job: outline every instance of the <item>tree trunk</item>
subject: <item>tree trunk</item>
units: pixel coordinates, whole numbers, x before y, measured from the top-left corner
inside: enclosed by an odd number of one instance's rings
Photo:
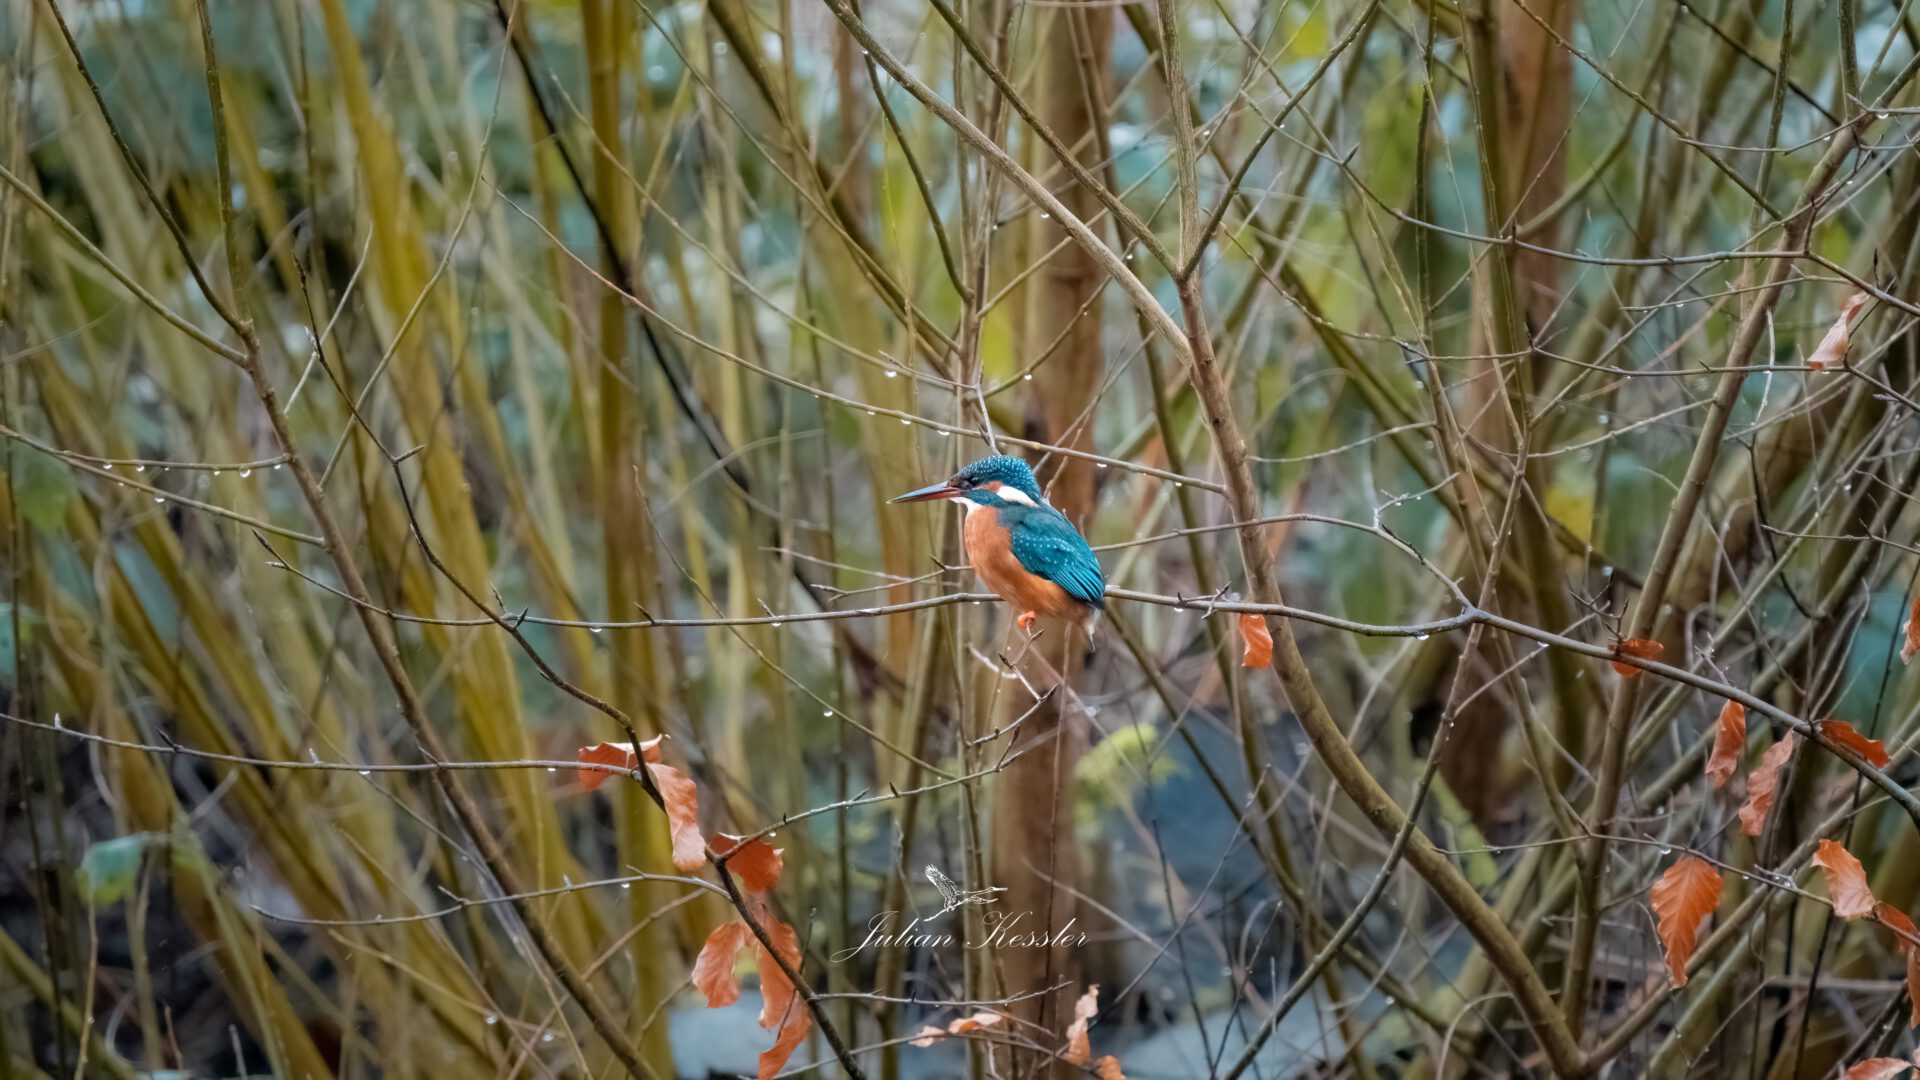
[[[1027,913],[1019,928],[1054,933],[1078,913],[1071,890],[1079,878],[1074,840],[1073,775],[1086,743],[1086,721],[1066,694],[1057,694],[1019,726],[1018,741],[1025,754],[1000,779],[994,793],[992,883],[1010,890],[995,907],[1004,916]],[[1100,271],[1083,249],[1068,242],[1027,285],[1018,364],[1027,364],[1052,349],[1035,373],[1026,410],[1028,434],[1066,446],[1090,449],[1092,417],[1087,411],[1102,377]],[[1034,8],[1040,53],[1034,64],[1033,104],[1045,124],[1091,168],[1096,170],[1093,101],[1104,99],[1087,80],[1106,78],[1112,24],[1111,7]],[[1077,949],[1004,948],[992,952],[1008,995],[1065,983],[1063,990],[1025,1003],[1025,1017],[1056,1033],[1066,1027],[1081,979]],[[1094,471],[1088,463],[1056,456],[1036,461],[1049,500],[1085,531],[1094,509]],[[1072,686],[1088,643],[1081,633],[1052,626],[1035,648],[1050,667]],[[1057,222],[1031,217],[1028,253],[1039,258],[1067,238]],[[1096,198],[1076,186],[1063,193],[1063,202],[1085,221],[1100,211]],[[1018,693],[1003,693],[1006,721],[1023,714],[1031,703]]]

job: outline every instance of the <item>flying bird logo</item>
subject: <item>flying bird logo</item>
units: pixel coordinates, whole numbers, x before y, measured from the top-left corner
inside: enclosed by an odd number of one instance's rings
[[[936,917],[964,905],[993,903],[997,901],[995,894],[1007,891],[1004,887],[991,886],[976,890],[965,890],[936,867],[929,865],[925,867],[925,876],[943,896],[944,905]]]

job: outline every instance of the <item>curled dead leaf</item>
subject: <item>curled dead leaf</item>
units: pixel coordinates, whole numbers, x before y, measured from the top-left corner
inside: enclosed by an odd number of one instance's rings
[[[1644,660],[1656,660],[1664,653],[1664,647],[1660,642],[1650,639],[1622,639],[1616,643],[1614,651],[1617,657],[1627,657]],[[1611,662],[1614,669],[1622,678],[1634,678],[1642,674],[1642,669],[1635,665],[1616,659]]]
[[[1738,815],[1746,835],[1756,837],[1761,834],[1768,814],[1777,797],[1780,772],[1791,757],[1797,737],[1791,734],[1767,749],[1756,768],[1749,774],[1747,782],[1748,796]]]
[[[1003,1022],[1005,1018],[1002,1014],[982,1010],[954,1020],[944,1029],[931,1025],[923,1026],[910,1041],[910,1045],[921,1047],[929,1046],[946,1038],[993,1027]]]
[[[805,1040],[811,1028],[811,1015],[803,1008],[799,1008],[778,1031],[774,1045],[758,1056],[758,1080],[774,1080],[794,1053]]]
[[[756,947],[763,1002],[759,1022],[762,1027],[779,1031],[775,1045],[760,1055],[758,1062],[760,1080],[772,1080],[805,1038],[811,1026],[811,1014],[783,969],[762,944]],[[792,926],[768,916],[762,919],[762,928],[787,965],[797,972],[802,964],[797,934]]]
[[[1898,908],[1887,902],[1877,902],[1873,913],[1875,920],[1893,932],[1896,947],[1904,951],[1913,951],[1920,950],[1920,930],[1911,918]]]
[[[698,812],[698,788],[690,778],[672,766],[649,762],[646,767],[660,793],[671,831],[671,856],[674,866],[684,872],[697,871],[705,862],[706,843],[699,829]]]
[[[1873,914],[1876,902],[1868,884],[1863,866],[1842,844],[1835,840],[1823,838],[1819,842],[1818,849],[1811,861],[1823,869],[1830,900],[1836,915],[1848,921]]]
[[[1858,311],[1869,299],[1868,293],[1860,292],[1849,296],[1841,305],[1838,316],[1812,354],[1808,355],[1807,366],[1817,371],[1842,364],[1850,347],[1850,322]]]
[[[793,983],[764,945],[756,943],[758,966],[762,986],[763,1008],[758,1021],[762,1027],[771,1029],[782,1023],[796,1000]],[[787,966],[797,969],[801,960],[797,936],[793,927],[768,915],[762,922],[762,928]]]
[[[1251,613],[1244,613],[1238,616],[1238,624],[1243,643],[1242,666],[1248,668],[1267,668],[1271,666],[1273,646],[1272,637],[1264,616]]]
[[[739,951],[753,940],[750,928],[742,921],[732,920],[716,927],[707,938],[696,958],[692,972],[692,984],[706,997],[709,1008],[725,1006],[738,1000],[740,990],[734,970]]]
[[[783,870],[783,849],[774,849],[768,836],[757,836],[750,839],[726,833],[716,833],[709,842],[711,848],[716,858],[723,858],[727,869],[746,891],[765,892],[775,887]]]
[[[1676,861],[1653,886],[1650,897],[1658,934],[1663,944],[1674,987],[1686,986],[1686,968],[1695,950],[1700,925],[1718,907],[1723,887],[1722,877],[1717,868],[1697,856],[1685,855]]]
[[[1084,1065],[1091,1056],[1091,1051],[1088,1026],[1098,1010],[1097,1001],[1099,990],[1098,984],[1090,984],[1085,992],[1076,1002],[1074,1008],[1074,1018],[1066,1032],[1067,1045],[1061,1056],[1068,1064]]]
[[[1875,1058],[1862,1061],[1848,1068],[1845,1076],[1846,1080],[1893,1080],[1915,1067],[1912,1062],[1896,1058]]]
[[[620,742],[603,742],[594,745],[581,747],[577,752],[577,759],[582,767],[578,769],[578,777],[581,787],[587,791],[594,791],[610,777],[634,769],[639,763],[630,743]]]
[[[1910,1028],[1920,1027],[1920,947],[1910,947],[1905,951],[1906,969],[1906,981],[1910,1004]]]
[[[1737,768],[1744,748],[1747,728],[1745,707],[1737,702],[1728,700],[1719,714],[1713,748],[1704,771],[1715,789],[1722,788]]]
[[[1884,768],[1892,762],[1881,740],[1869,738],[1845,722],[1830,719],[1815,722],[1816,731],[1825,738],[1854,752],[1876,768]]]
[[[1880,902],[1875,906],[1874,919],[1893,932],[1897,951],[1905,960],[1906,981],[1910,1004],[1910,1027],[1920,1027],[1920,928],[1916,928],[1914,921],[1902,911],[1885,902]]]
[[[632,771],[643,761],[656,764],[661,761],[660,742],[667,737],[662,734],[639,744],[640,754],[636,756],[633,744],[628,742],[604,742],[579,748],[576,757],[582,767],[577,770],[582,789],[590,792],[595,790],[611,776]]]
[[[949,1034],[957,1035],[993,1027],[1001,1023],[1006,1018],[1001,1014],[983,1010],[953,1021],[947,1029]]]

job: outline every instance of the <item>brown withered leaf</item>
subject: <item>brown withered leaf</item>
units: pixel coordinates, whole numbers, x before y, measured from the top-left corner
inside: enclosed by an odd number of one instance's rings
[[[608,768],[595,768],[583,767],[578,770],[579,780],[583,789],[590,792],[602,785],[609,777],[633,770],[643,760],[650,763],[661,762],[660,742],[667,737],[663,734],[640,743],[640,754],[636,760],[633,743],[624,742],[605,742],[579,748],[576,758],[582,766],[600,765]]]
[[[1893,1080],[1915,1067],[1912,1062],[1896,1058],[1875,1058],[1862,1061],[1848,1068],[1844,1080]]]
[[[982,1010],[954,1020],[944,1029],[932,1025],[923,1026],[909,1044],[916,1047],[926,1047],[950,1037],[993,1027],[1003,1022],[1005,1018],[1002,1014]]]
[[[1067,1046],[1062,1055],[1063,1060],[1072,1065],[1084,1065],[1092,1055],[1087,1026],[1098,1011],[1097,1001],[1099,990],[1098,984],[1090,984],[1085,992],[1075,1003],[1073,1020],[1066,1031]]]
[[[1700,925],[1718,907],[1723,887],[1722,875],[1714,866],[1697,856],[1684,855],[1671,866],[1653,886],[1650,897],[1659,936],[1663,944],[1673,985],[1682,988],[1687,982],[1686,967],[1695,951]]]
[[[740,990],[734,970],[738,952],[754,939],[750,928],[741,920],[731,920],[716,927],[707,938],[696,958],[692,972],[692,984],[706,997],[709,1008],[725,1006],[738,1000]]]
[[[1866,292],[1850,295],[1842,304],[1837,318],[1814,351],[1807,359],[1807,366],[1815,370],[1823,370],[1841,365],[1844,361],[1850,345],[1850,323],[1858,311],[1870,298]]]
[[[1246,668],[1267,668],[1271,666],[1273,646],[1272,637],[1264,616],[1251,613],[1244,613],[1238,616],[1238,624],[1243,643],[1242,666]]]
[[[1792,754],[1797,736],[1791,734],[1770,747],[1762,756],[1758,765],[1749,775],[1747,780],[1748,798],[1738,813],[1745,835],[1756,837],[1761,834],[1768,814],[1777,796],[1780,773]]]
[[[1873,913],[1875,920],[1891,930],[1897,947],[1905,951],[1920,950],[1920,929],[1906,913],[1888,902],[1878,902]]]
[[[1705,768],[1705,773],[1715,789],[1723,787],[1736,769],[1744,749],[1747,728],[1745,707],[1737,702],[1728,700],[1719,714],[1713,748]]]
[[[715,856],[726,858],[725,866],[745,891],[764,892],[776,887],[783,870],[783,849],[774,849],[768,836],[759,836],[749,839],[727,833],[716,833],[708,842]]]
[[[1907,951],[1907,1003],[1913,1008],[1907,1018],[1907,1028],[1920,1028],[1920,947],[1910,947]]]
[[[1920,1027],[1920,947],[1910,947],[1905,953],[1907,986],[1910,1003],[1910,1028]]]
[[[1622,639],[1616,643],[1614,651],[1616,656],[1647,660],[1656,660],[1664,653],[1664,647],[1660,642],[1650,639]],[[1616,659],[1611,662],[1614,669],[1622,678],[1634,678],[1642,674],[1642,669],[1634,665]]]
[[[1005,1017],[1001,1014],[982,1010],[955,1020],[947,1028],[949,1034],[958,1035],[995,1026],[1003,1022]]]
[[[775,1044],[758,1056],[758,1080],[774,1080],[794,1053],[805,1040],[811,1028],[811,1014],[802,1006],[796,1009],[785,1025],[778,1030]]]
[[[782,1024],[792,1006],[798,1004],[793,984],[765,946],[756,942],[757,963],[762,985],[763,1007],[759,1019],[761,1027],[772,1029]],[[797,970],[801,960],[797,934],[791,926],[771,916],[762,916],[761,921],[762,928],[777,950],[780,958]]]
[[[1874,918],[1894,933],[1896,948],[1905,961],[1907,986],[1910,1003],[1910,1027],[1920,1027],[1920,928],[1902,911],[1885,902],[1876,904]]]
[[[1863,866],[1840,842],[1824,838],[1819,841],[1818,849],[1811,861],[1823,869],[1830,900],[1836,915],[1847,920],[1853,920],[1873,914],[1876,902],[1868,884]]]
[[[758,1057],[758,1073],[760,1080],[772,1080],[806,1037],[811,1025],[811,1013],[796,991],[794,985],[764,945],[756,945],[763,1005],[759,1020],[761,1027],[778,1031],[775,1045]],[[802,960],[797,934],[793,927],[770,916],[762,916],[762,928],[782,959],[797,972]]]
[[[1856,753],[1876,768],[1884,768],[1892,762],[1881,740],[1869,738],[1845,722],[1831,719],[1816,721],[1815,728],[1822,736]]]
[[[648,763],[659,763],[663,761],[661,745],[668,737],[665,733],[643,741],[639,745],[641,759]]]
[[[691,779],[674,767],[649,761],[646,767],[660,793],[671,831],[671,859],[676,868],[684,872],[697,871],[705,862],[705,841],[699,829],[698,788]]]
[[[578,776],[581,787],[587,791],[594,791],[610,777],[622,772],[629,772],[639,763],[629,742],[603,742],[579,748],[576,756],[582,767],[578,769]],[[586,767],[597,765],[609,768],[598,768]]]

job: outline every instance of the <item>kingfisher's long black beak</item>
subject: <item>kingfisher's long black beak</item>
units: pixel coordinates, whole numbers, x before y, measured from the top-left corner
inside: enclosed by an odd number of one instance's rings
[[[890,503],[902,503],[957,498],[963,493],[951,480],[946,480],[891,498]]]

